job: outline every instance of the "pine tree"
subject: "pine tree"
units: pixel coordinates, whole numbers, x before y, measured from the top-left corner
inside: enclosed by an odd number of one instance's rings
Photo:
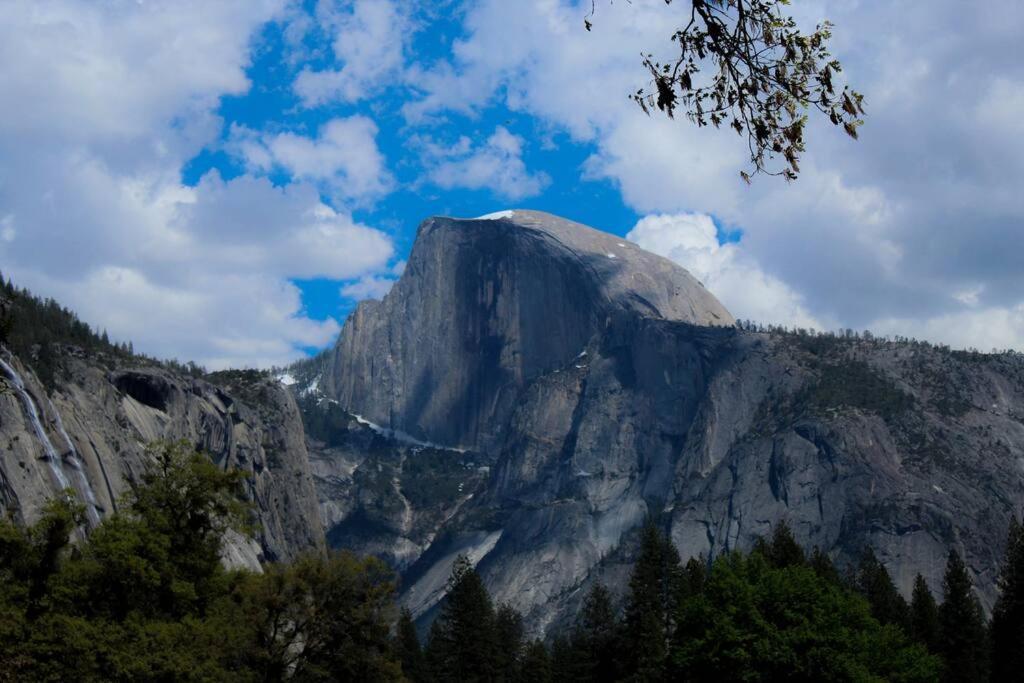
[[[839,573],[828,554],[822,551],[819,547],[815,546],[813,550],[808,564],[814,571],[816,575],[828,582],[835,585],[839,585],[842,581]]]
[[[592,589],[586,599],[578,616],[571,644],[576,653],[577,674],[586,681],[613,681],[616,677],[616,666],[618,660],[616,622],[610,594],[602,584],[598,583]]]
[[[559,682],[580,680],[578,670],[577,653],[569,639],[564,636],[560,635],[554,638],[551,649],[550,658],[551,680]]]
[[[986,681],[988,677],[989,654],[983,613],[977,598],[973,595],[971,581],[963,560],[955,550],[950,550],[944,581],[944,600],[939,609],[939,617],[941,633],[939,650],[945,664],[943,680],[949,683],[964,683]]]
[[[426,651],[426,657],[432,680],[472,683],[494,680],[496,676],[497,638],[493,605],[480,577],[467,556],[458,556],[448,582],[448,591],[438,617],[432,625]]]
[[[640,552],[629,581],[629,593],[624,618],[625,635],[623,641],[626,676],[645,681],[661,680],[664,676],[668,649],[681,577],[678,552],[652,520],[648,520],[641,533]]]
[[[683,580],[680,588],[682,592],[679,598],[688,598],[699,594],[702,592],[707,579],[708,565],[703,557],[692,557],[687,560],[682,572]]]
[[[400,662],[404,676],[412,683],[419,683],[427,681],[424,656],[411,613],[407,608],[402,608],[396,630],[395,647],[395,656]]]
[[[524,683],[551,683],[552,679],[552,673],[551,660],[547,649],[542,641],[538,639],[531,642],[525,648],[520,674],[520,680]],[[565,678],[559,679],[560,683],[566,682]]]
[[[518,672],[523,652],[525,634],[522,616],[508,603],[503,603],[498,608],[495,619],[496,655],[495,665],[498,681],[514,682],[518,677]]]
[[[993,658],[992,663],[992,680],[1011,680],[1024,672],[1024,530],[1015,518],[1010,523],[1006,548],[999,578],[1000,594],[994,606],[992,615],[991,632]]]
[[[771,565],[777,568],[783,568],[793,566],[802,566],[807,562],[802,549],[795,539],[787,523],[783,520],[775,528],[770,539],[759,538],[755,546],[755,551],[762,553]]]
[[[909,630],[909,607],[896,588],[888,572],[870,548],[865,548],[855,576],[855,587],[869,602],[873,616],[881,623],[899,626],[905,631]]]
[[[919,573],[915,579],[910,610],[910,633],[915,640],[926,646],[929,652],[937,653],[939,648],[940,632],[938,606],[923,576]]]

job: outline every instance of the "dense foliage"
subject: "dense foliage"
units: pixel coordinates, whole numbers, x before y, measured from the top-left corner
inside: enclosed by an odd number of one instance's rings
[[[395,607],[395,575],[380,561],[344,553],[303,556],[288,564],[268,565],[262,574],[225,568],[222,561],[225,531],[244,530],[249,515],[239,496],[240,475],[220,469],[181,443],[156,446],[151,466],[117,512],[83,537],[81,512],[70,496],[51,502],[38,522],[27,528],[0,521],[0,680],[83,681],[433,681],[484,682],[728,680],[863,681],[983,681],[1013,678],[1024,642],[1021,605],[1024,592],[1024,536],[1016,522],[1011,531],[991,628],[986,623],[961,557],[949,554],[942,604],[937,604],[923,578],[917,577],[910,605],[900,595],[881,562],[868,551],[845,578],[818,549],[807,555],[784,524],[749,553],[730,552],[709,563],[694,557],[683,564],[676,549],[653,521],[640,531],[638,556],[625,594],[619,600],[599,582],[590,587],[572,627],[547,643],[528,637],[522,618],[510,604],[494,604],[472,562],[463,556],[455,562],[447,592],[422,647],[412,613]]]
[[[942,605],[938,605],[923,578],[917,577],[910,605],[902,598],[881,562],[868,550],[845,578],[819,549],[807,555],[784,524],[747,554],[732,552],[708,564],[695,558],[681,564],[671,543],[652,522],[641,532],[639,553],[626,593],[617,609],[613,595],[599,583],[593,586],[582,605],[573,628],[548,643],[526,640],[510,607],[494,608],[473,566],[463,557],[457,562],[449,586],[450,591],[431,630],[424,654],[415,638],[410,615],[405,615],[399,630],[406,675],[413,681],[611,681],[726,680],[759,681],[1015,681],[1024,638],[1018,604],[1024,585],[1024,540],[1019,525],[1012,528],[1001,580],[1002,592],[991,628],[987,626],[961,557],[953,551],[947,564]]]
[[[220,470],[205,457],[180,444],[165,444],[156,450],[155,463],[119,511],[106,519],[82,542],[71,544],[81,522],[81,511],[67,498],[50,503],[40,521],[28,528],[0,521],[0,681],[209,681],[338,680],[386,681],[401,678],[401,665],[392,650],[389,629],[394,616],[394,576],[382,562],[343,554],[304,557],[289,565],[270,565],[263,574],[224,569],[221,558],[223,532],[230,525],[238,525],[246,515],[238,494],[239,474]]]

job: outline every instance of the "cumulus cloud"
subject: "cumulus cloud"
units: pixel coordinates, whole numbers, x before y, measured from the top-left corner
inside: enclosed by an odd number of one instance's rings
[[[386,194],[393,187],[393,179],[386,166],[386,162],[376,143],[378,128],[374,121],[364,115],[355,115],[345,118],[334,118],[323,125],[315,139],[289,132],[279,133],[259,133],[243,126],[233,125],[228,148],[241,157],[250,171],[262,173],[281,168],[295,178],[317,182],[331,194],[339,198],[363,201],[374,199]]]
[[[736,243],[720,244],[716,227],[710,215],[691,214],[651,215],[641,218],[625,238],[652,252],[673,260],[688,270],[714,294],[736,318],[806,328],[827,329],[824,325],[808,313],[800,296],[779,279],[764,272],[752,258]]]
[[[743,250],[753,262],[770,268],[771,276],[801,297],[803,309],[815,318],[861,329],[879,320],[915,321],[919,330],[938,330],[942,321],[978,314],[956,295],[981,283],[976,306],[1010,320],[1023,301],[1024,275],[1019,256],[1024,250],[1024,207],[1018,192],[1024,177],[1024,144],[1018,110],[1024,88],[1024,63],[1018,57],[1024,6],[1013,0],[991,2],[984,13],[968,13],[954,0],[931,3],[926,13],[904,4],[809,1],[794,9],[803,25],[811,26],[826,17],[835,21],[835,49],[854,85],[865,93],[869,116],[860,142],[853,142],[821,120],[811,124],[801,180],[790,185],[761,177],[748,189],[737,174],[746,165],[745,144],[733,133],[694,128],[685,122],[646,117],[625,97],[646,81],[636,55],[672,56],[666,28],[683,24],[682,6],[653,0],[600,4],[590,33],[580,28],[590,3],[542,0],[482,0],[466,12],[463,37],[455,43],[450,60],[418,68],[415,80],[423,95],[403,109],[411,123],[453,111],[472,114],[496,102],[534,116],[596,149],[582,170],[586,177],[609,180],[620,188],[626,202],[641,213],[706,213],[744,228]],[[1015,328],[971,325],[970,345],[989,349],[992,339]],[[1024,349],[1024,335],[1011,344]]]
[[[295,347],[326,345],[338,331],[338,322],[304,318],[300,292],[289,279],[311,277],[354,279],[386,268],[394,250],[390,237],[323,203],[318,183],[342,177],[357,195],[373,194],[378,186],[335,157],[341,139],[354,155],[372,156],[370,122],[346,120],[338,137],[331,128],[307,146],[285,138],[260,139],[271,163],[287,164],[301,178],[281,186],[248,174],[226,181],[211,171],[194,188],[181,184],[182,165],[219,136],[222,124],[216,113],[221,96],[242,94],[250,87],[246,74],[254,33],[267,22],[281,16],[285,3],[274,0],[158,3],[101,3],[42,0],[6,4],[0,31],[0,87],[0,239],[0,262],[6,275],[39,293],[67,303],[85,319],[148,353],[194,360],[212,366],[281,364],[302,354]]]
[[[340,293],[342,297],[356,301],[360,301],[370,299],[382,299],[390,290],[396,281],[391,278],[376,276],[365,276],[356,281],[346,284],[340,288]]]
[[[321,70],[303,69],[294,82],[294,90],[306,107],[314,107],[333,102],[355,102],[379,91],[395,81],[404,64],[404,51],[413,28],[409,17],[396,3],[389,0],[356,0],[347,4],[346,9],[340,9],[329,3],[321,3],[317,12],[317,19],[322,29],[333,32],[332,48],[334,57],[340,66]]]
[[[545,172],[529,173],[522,156],[524,141],[522,137],[512,134],[504,126],[499,126],[481,145],[474,145],[468,137],[463,136],[453,145],[447,147],[429,142],[424,145],[425,153],[424,158],[428,179],[441,188],[489,189],[496,194],[509,199],[519,199],[539,194],[551,181]]]

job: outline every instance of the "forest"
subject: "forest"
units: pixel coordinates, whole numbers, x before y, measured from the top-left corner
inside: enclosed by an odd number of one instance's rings
[[[397,576],[382,561],[337,551],[267,566],[262,573],[225,568],[221,560],[225,530],[251,531],[251,515],[240,495],[241,473],[221,470],[183,442],[152,445],[153,463],[117,511],[86,535],[82,510],[69,495],[49,502],[40,520],[30,526],[0,520],[0,681],[547,681],[778,680],[827,681],[980,681],[1013,679],[1024,652],[1024,534],[1016,522],[1011,526],[1000,582],[1001,594],[988,620],[973,593],[969,573],[960,555],[950,552],[940,603],[919,576],[909,603],[900,595],[882,564],[868,550],[856,567],[838,569],[821,550],[802,550],[784,523],[749,552],[680,561],[679,553],[653,518],[640,531],[639,551],[626,592],[620,600],[601,584],[591,586],[572,628],[543,640],[528,638],[522,618],[510,604],[494,604],[479,574],[465,557],[455,562],[446,597],[423,639],[410,613],[396,605]]]

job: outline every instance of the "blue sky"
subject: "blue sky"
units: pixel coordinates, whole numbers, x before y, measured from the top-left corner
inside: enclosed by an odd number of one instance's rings
[[[399,274],[420,220],[434,214],[473,216],[511,207],[544,209],[623,236],[690,269],[739,318],[824,329],[847,327],[928,339],[962,347],[1024,349],[1024,200],[1024,60],[1019,59],[1024,6],[1015,0],[989,2],[985,13],[965,14],[956,0],[936,0],[923,13],[915,3],[853,0],[805,0],[792,6],[800,25],[835,22],[833,46],[855,88],[866,94],[867,122],[856,144],[820,120],[811,124],[801,178],[793,184],[760,177],[749,188],[739,178],[747,148],[737,136],[643,114],[626,96],[645,83],[639,53],[671,54],[669,38],[685,2],[597,2],[591,32],[582,29],[590,0],[110,0],[11,0],[0,5],[0,258],[0,270],[21,284],[73,307],[84,319],[151,354],[199,361],[210,367],[279,365],[334,343],[347,312],[362,298],[383,296]]]
[[[491,188],[441,188],[420,182],[423,171],[418,150],[408,148],[408,140],[418,134],[404,119],[400,107],[411,97],[407,86],[388,87],[370,99],[353,103],[339,102],[316,108],[305,108],[291,86],[302,68],[330,69],[335,60],[323,56],[329,37],[312,31],[303,44],[322,55],[300,64],[289,63],[284,24],[267,24],[255,40],[252,64],[245,71],[253,85],[245,94],[223,98],[217,113],[227,123],[218,141],[203,149],[183,167],[182,182],[193,186],[213,168],[227,181],[247,172],[243,162],[217,147],[230,143],[230,125],[234,123],[258,130],[290,131],[310,135],[332,118],[364,115],[373,118],[379,129],[376,142],[395,178],[395,190],[370,204],[353,208],[353,218],[386,231],[393,239],[398,260],[410,251],[418,223],[430,215],[476,216],[512,206],[543,210],[568,217],[606,231],[624,235],[639,219],[637,212],[626,205],[612,180],[581,178],[580,169],[593,150],[593,145],[574,142],[567,133],[548,129],[531,116],[512,110],[497,99],[469,114],[450,113],[443,122],[430,126],[431,134],[450,141],[464,135],[476,140],[485,139],[499,126],[526,140],[547,139],[544,145],[528,145],[521,155],[527,169],[542,169],[548,178],[541,191],[513,197]],[[416,29],[408,49],[420,62],[433,63],[446,60],[454,40],[463,38],[462,25],[451,15],[435,17],[413,12]],[[291,279],[302,291],[303,312],[314,319],[344,318],[356,301],[338,294],[346,282],[327,278]],[[293,180],[287,172],[277,171],[269,175],[275,183],[285,184]],[[308,2],[303,5],[311,15],[316,15],[316,3]],[[333,203],[329,193],[322,194],[323,202]]]

